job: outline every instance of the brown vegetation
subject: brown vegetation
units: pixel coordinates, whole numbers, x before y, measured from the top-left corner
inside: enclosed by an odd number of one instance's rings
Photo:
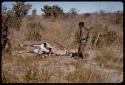
[[[97,66],[100,66],[101,71],[97,72],[96,71],[96,70],[85,69],[84,67],[86,67],[86,63],[84,63],[84,60],[80,61],[80,59],[76,64],[76,60],[69,58],[66,55],[65,57],[49,56],[43,59],[37,56],[25,56],[21,57],[14,54],[11,56],[6,53],[2,56],[2,78],[3,82],[9,82],[14,83],[25,82],[32,83],[32,82],[36,83],[57,82],[73,82],[77,83],[96,82],[94,83],[101,82],[122,82],[122,78],[120,77],[121,80],[115,79],[112,75],[110,79],[109,76],[108,71],[105,76],[102,74],[104,69],[103,68],[107,69],[113,73],[116,69],[122,76],[123,66],[123,15],[121,14],[110,13],[108,14],[103,15],[97,14],[79,14],[74,17],[64,16],[67,18],[62,18],[60,17],[56,18],[48,17],[50,18],[45,18],[42,16],[37,16],[37,15],[33,17],[29,16],[26,16],[22,18],[22,22],[17,23],[22,25],[20,27],[16,27],[17,29],[20,28],[19,32],[11,26],[9,27],[10,35],[9,35],[12,45],[13,52],[14,51],[24,50],[26,48],[20,48],[16,47],[19,43],[23,43],[27,42],[31,43],[37,40],[40,41],[45,41],[49,42],[53,44],[54,42],[55,41],[68,48],[69,49],[77,49],[78,45],[74,42],[74,36],[78,28],[78,24],[81,20],[85,22],[85,27],[88,28],[93,28],[90,33],[90,39],[88,44],[87,45],[86,52],[89,53],[90,57],[90,62],[93,63],[93,62],[97,63]],[[72,71],[64,71],[60,68],[62,68],[65,70],[70,68],[70,66],[76,70]],[[53,67],[54,65],[56,69],[57,68],[59,64],[60,69],[56,72]],[[58,63],[56,64],[52,65],[54,64],[52,63]]]

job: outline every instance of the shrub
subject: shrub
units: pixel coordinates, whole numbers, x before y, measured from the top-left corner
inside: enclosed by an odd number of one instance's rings
[[[105,40],[106,45],[110,45],[116,40],[117,36],[116,32],[114,31],[108,31],[108,32],[102,35],[102,38],[106,39]]]
[[[71,8],[70,10],[70,14],[73,15],[77,15],[78,14],[76,9],[75,8]]]
[[[92,33],[92,40],[91,41],[93,46],[99,47],[99,48],[104,46],[107,45],[105,46],[109,46],[117,39],[117,35],[115,31],[110,31],[109,32],[108,27],[102,27],[101,25],[99,26],[98,26],[96,30]]]
[[[42,32],[45,28],[40,22],[36,22],[32,21],[27,24],[27,28],[29,28],[28,34],[27,32],[26,34],[26,38],[27,40],[31,40],[35,41],[35,40],[39,41],[41,38],[40,30],[41,31],[42,29]]]
[[[84,15],[85,17],[89,17],[90,15],[90,13],[85,13]]]
[[[30,40],[37,41],[35,40],[39,41],[41,39],[41,35],[39,31],[35,30],[34,31],[30,30],[32,31],[28,32],[27,37],[28,40]]]
[[[27,14],[30,9],[32,5],[28,4],[25,4],[25,2],[16,1],[15,5],[14,3],[12,8],[14,11],[14,15],[18,17],[27,15]]]
[[[3,6],[2,11],[2,20],[6,22],[9,28],[10,27],[17,28],[18,31],[20,27],[21,26],[21,22],[22,18],[20,17],[16,17],[14,14],[14,10],[5,8]]]
[[[62,8],[57,5],[50,6],[46,5],[43,6],[45,7],[40,9],[44,12],[44,16],[48,16],[46,17],[51,16],[52,16],[56,17],[62,14],[63,14],[63,9],[60,9]]]
[[[15,17],[11,17],[13,18],[9,18],[8,22],[7,22],[9,27],[17,28],[15,29],[19,31],[21,26],[22,20],[21,18]]]

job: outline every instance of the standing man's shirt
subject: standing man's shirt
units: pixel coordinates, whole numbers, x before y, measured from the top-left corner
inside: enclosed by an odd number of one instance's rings
[[[76,38],[76,42],[79,42],[81,39],[81,43],[82,42],[86,41],[84,40],[87,36],[88,38],[88,31],[86,29],[88,28],[83,28],[81,29],[82,30],[78,29],[75,36]],[[81,30],[81,34],[80,36],[80,32]]]

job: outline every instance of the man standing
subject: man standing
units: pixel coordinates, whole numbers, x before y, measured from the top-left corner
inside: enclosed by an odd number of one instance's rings
[[[79,45],[78,50],[78,60],[81,56],[81,58],[85,57],[82,55],[85,55],[84,51],[85,53],[85,47],[87,44],[89,36],[89,32],[87,28],[84,27],[84,22],[79,22],[79,29],[76,33],[76,40]]]

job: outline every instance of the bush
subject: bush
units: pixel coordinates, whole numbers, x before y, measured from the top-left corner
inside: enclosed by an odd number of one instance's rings
[[[76,9],[75,8],[71,8],[70,10],[70,14],[73,15],[77,15],[78,14]]]
[[[20,17],[16,17],[14,14],[14,10],[5,8],[2,8],[2,20],[6,22],[9,28],[10,27],[17,28],[18,31],[21,25],[22,18]]]
[[[27,36],[26,39],[30,40],[34,40],[35,41],[36,39],[38,42],[41,38],[41,37],[40,31],[42,30],[42,31],[46,28],[39,22],[32,21],[27,24],[27,28],[29,28],[29,30],[27,34],[25,35]],[[32,18],[32,17],[31,16],[31,18]]]
[[[39,31],[35,30],[34,31],[30,30],[32,31],[28,32],[27,37],[28,40],[30,40],[37,41],[35,40],[39,41],[41,39],[41,35]]]
[[[115,31],[109,31],[107,27],[102,27],[101,25],[99,26],[98,26],[96,30],[92,33],[92,40],[91,41],[93,46],[97,46],[95,47],[100,48],[106,45],[106,46],[110,46],[117,38],[117,35]]]
[[[28,11],[30,10],[32,5],[28,4],[25,4],[25,2],[16,1],[15,5],[14,3],[12,8],[14,11],[14,15],[18,17],[27,15]]]
[[[64,9],[60,9],[62,8],[57,5],[50,6],[46,5],[44,5],[44,8],[41,8],[41,11],[44,12],[44,16],[48,16],[46,17],[51,16],[58,17],[60,15],[64,13],[63,10]]]
[[[84,14],[85,17],[89,17],[90,15],[90,13],[88,13]]]
[[[106,45],[110,45],[116,40],[117,36],[116,32],[114,31],[108,31],[108,32],[102,35],[102,38],[106,39],[105,40]]]
[[[17,17],[11,17],[13,18],[9,18],[7,23],[9,27],[12,27],[18,29],[16,30],[20,30],[22,19]]]

